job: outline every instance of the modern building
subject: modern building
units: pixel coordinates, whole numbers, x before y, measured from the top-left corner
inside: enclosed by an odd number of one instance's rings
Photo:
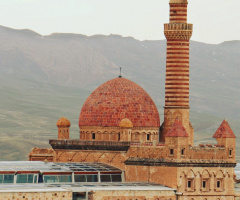
[[[108,194],[112,193],[120,195],[127,192],[131,195],[136,196],[144,195],[144,197],[152,197],[160,194],[165,196],[174,197],[176,191],[173,189],[162,185],[151,183],[130,183],[124,181],[124,172],[117,168],[105,164],[99,163],[57,163],[37,161],[10,161],[6,162],[0,162],[0,199],[26,199],[30,200],[41,199],[57,199],[71,200],[102,199],[102,196]]]
[[[157,193],[150,192],[152,196],[146,196],[151,189],[146,187],[146,191],[132,194],[131,189],[127,187],[122,188],[122,193],[110,192],[107,188],[103,195],[97,195],[98,189],[92,191],[91,199],[156,199],[201,200],[233,200],[236,196],[234,185],[235,174],[234,169],[236,165],[235,153],[235,136],[228,123],[225,119],[213,135],[218,145],[206,145],[194,146],[194,130],[189,119],[189,41],[192,35],[193,25],[187,23],[187,0],[170,0],[170,22],[164,25],[164,31],[167,41],[167,48],[165,92],[164,120],[161,126],[158,110],[150,96],[138,85],[120,76],[101,85],[88,97],[81,110],[79,119],[80,135],[79,140],[69,140],[69,128],[71,124],[66,118],[60,118],[57,123],[58,131],[58,139],[49,141],[52,149],[44,149],[34,148],[29,155],[29,161],[40,161],[78,163],[102,163],[119,169],[124,172],[124,178],[125,182],[151,183],[163,185],[162,187],[172,188],[172,193],[165,193],[160,189]]]

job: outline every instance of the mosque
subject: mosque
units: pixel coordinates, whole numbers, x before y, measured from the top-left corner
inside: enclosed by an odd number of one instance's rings
[[[193,29],[193,25],[187,23],[187,0],[170,0],[170,22],[164,25],[164,31],[167,41],[164,118],[161,124],[158,110],[152,99],[145,90],[135,83],[120,76],[101,85],[87,98],[81,110],[79,120],[80,136],[79,140],[69,140],[71,122],[65,118],[60,118],[57,123],[58,131],[58,139],[50,139],[49,143],[52,148],[46,149],[34,148],[29,155],[29,161],[45,161],[59,163],[102,163],[122,170],[125,183],[131,182],[157,184],[164,186],[163,192],[155,193],[151,196],[147,191],[133,195],[128,189],[119,189],[122,193],[106,193],[100,198],[88,198],[93,199],[122,199],[183,200],[233,200],[239,196],[234,189],[235,174],[234,169],[236,165],[235,153],[235,142],[236,138],[227,121],[224,120],[213,135],[217,142],[216,144],[194,146],[194,130],[189,119],[189,43]],[[166,191],[166,187],[174,190],[174,194]],[[92,194],[97,191],[93,189]]]

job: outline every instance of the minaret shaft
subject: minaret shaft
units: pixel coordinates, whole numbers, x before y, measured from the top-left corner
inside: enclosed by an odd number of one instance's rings
[[[166,107],[170,106],[179,107],[188,107],[189,105],[189,41],[168,41],[167,44],[167,48],[166,69],[165,92],[165,105]]]
[[[180,118],[183,124],[189,135],[189,144],[193,144],[193,129],[189,121],[189,41],[191,37],[192,33],[192,24],[187,24],[187,0],[170,0],[170,22],[164,25],[164,33],[167,40],[166,72],[165,89],[165,100],[164,119],[164,123],[161,128],[160,142],[165,142],[165,136],[166,134],[172,126],[176,117]]]
[[[170,1],[170,23],[187,23],[187,5],[186,1],[184,4],[184,2],[178,3],[171,3]]]

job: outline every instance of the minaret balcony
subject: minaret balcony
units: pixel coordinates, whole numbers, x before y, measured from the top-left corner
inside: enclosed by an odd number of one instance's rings
[[[192,24],[174,24],[170,23],[168,24],[164,24],[164,33],[167,40],[190,40],[191,36],[192,36],[193,26]]]

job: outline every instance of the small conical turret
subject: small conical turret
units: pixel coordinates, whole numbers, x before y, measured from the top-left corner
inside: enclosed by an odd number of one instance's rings
[[[213,136],[214,139],[215,137],[217,141],[219,146],[227,148],[226,149],[226,151],[229,157],[234,159],[235,161],[235,155],[236,141],[236,137],[227,121],[225,120],[223,120],[223,121]]]
[[[213,138],[236,138],[236,137],[227,121],[225,120],[223,120],[223,121],[213,136]]]

